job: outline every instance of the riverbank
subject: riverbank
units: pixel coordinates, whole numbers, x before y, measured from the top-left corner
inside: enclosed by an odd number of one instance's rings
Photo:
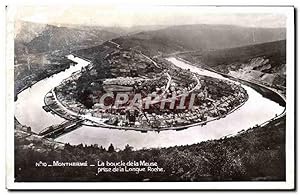
[[[72,66],[75,66],[74,61],[70,60],[63,56],[60,56],[61,61],[56,58],[55,59],[60,62],[57,62],[53,65],[41,65],[41,68],[37,69],[38,68],[33,68],[29,71],[33,73],[29,75],[24,73],[27,76],[23,76],[21,79],[16,78],[14,82],[14,98],[16,102],[18,94],[31,87],[38,82],[42,80],[50,77],[60,72],[64,71]],[[22,66],[28,66],[24,64],[23,64]],[[22,65],[17,65],[20,66]],[[14,70],[17,71],[19,70]],[[18,73],[21,74],[23,73]]]
[[[279,92],[275,89],[256,82],[247,80],[240,78],[235,77],[221,72],[215,70],[207,66],[203,65],[201,65],[201,67],[206,69],[207,70],[223,76],[224,77],[232,80],[237,81],[246,85],[252,88],[253,88],[260,93],[265,97],[272,100],[273,101],[277,102],[280,105],[284,107],[286,106],[286,99],[285,94]],[[184,59],[176,56],[175,58],[179,59],[179,60],[184,62],[193,66],[199,67],[199,65],[195,64]],[[280,115],[282,116],[285,115],[286,108]],[[273,95],[275,94],[276,96]]]
[[[59,66],[55,63],[55,65],[44,65],[43,68],[48,71],[43,71],[42,70],[43,74],[39,73],[30,75],[28,75],[22,79],[15,79],[14,84],[14,101],[17,101],[18,97],[18,95],[29,88],[33,87],[37,83],[58,73],[64,71],[72,66],[75,66],[74,61],[67,59],[63,56],[60,56],[61,60],[54,58],[60,62],[61,62]],[[19,130],[21,132],[25,132],[30,133],[35,135],[35,132],[31,132],[31,128],[32,127],[21,124],[18,119],[14,116],[15,130]],[[47,67],[47,69],[44,68]],[[25,66],[27,65],[22,65]]]
[[[47,77],[32,84],[33,85],[28,85],[21,90],[17,91],[16,95],[22,99],[27,96],[29,96],[31,91],[36,91],[34,95],[30,97],[26,100],[34,99],[34,101],[28,101],[23,105],[23,101],[16,98],[15,103],[16,108],[15,111],[15,118],[19,123],[30,127],[33,133],[37,133],[43,129],[47,127],[56,123],[61,123],[63,120],[59,116],[55,116],[45,112],[42,108],[44,105],[43,99],[45,94],[47,93],[47,89],[51,89],[55,86],[61,81],[56,79],[59,78],[63,79],[65,77],[69,77],[74,70],[80,69],[82,65],[78,65],[78,63],[71,60],[75,57],[71,55],[65,57],[69,62],[68,67],[62,66],[59,68],[57,68],[61,66],[56,66],[57,70],[54,69],[54,67],[47,72],[54,73]],[[37,126],[35,121],[31,121],[34,123],[28,123],[26,119],[32,115],[32,114],[38,114],[39,119],[43,120],[43,123],[39,123],[42,125]],[[27,108],[30,107],[30,110]]]

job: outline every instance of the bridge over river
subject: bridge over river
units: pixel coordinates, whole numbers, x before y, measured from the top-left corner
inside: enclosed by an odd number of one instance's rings
[[[45,138],[54,138],[52,139],[58,138],[58,137],[63,135],[74,130],[83,125],[84,119],[75,119],[73,120],[65,120],[65,121],[61,123],[56,125],[52,125],[42,130],[39,134],[39,135],[44,137]]]

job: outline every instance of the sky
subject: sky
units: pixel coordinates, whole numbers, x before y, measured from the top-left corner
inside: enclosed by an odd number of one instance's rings
[[[16,19],[39,23],[56,24],[80,24],[106,26],[122,26],[129,27],[137,25],[173,25],[196,24],[223,24],[256,27],[285,27],[286,18],[283,12],[278,8],[236,7],[232,8],[226,7],[217,7],[181,6],[150,6],[116,5],[102,4],[104,5],[90,6],[38,6],[31,6],[15,7]]]

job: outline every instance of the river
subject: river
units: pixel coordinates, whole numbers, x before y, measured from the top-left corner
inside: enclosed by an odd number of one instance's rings
[[[172,131],[150,132],[144,133],[128,130],[128,131],[95,127],[84,126],[77,129],[56,139],[58,141],[73,144],[96,144],[101,145],[107,148],[112,143],[117,148],[123,149],[127,143],[136,149],[158,147],[166,147],[170,146],[192,144],[207,140],[217,139],[227,135],[232,135],[243,129],[245,130],[256,125],[271,119],[277,115],[281,114],[285,109],[277,103],[264,97],[259,93],[247,85],[242,85],[247,91],[249,98],[244,105],[224,118],[211,122],[204,126],[199,126],[191,127],[187,129],[179,131]],[[61,123],[64,119],[50,113],[45,112],[42,108],[44,104],[44,98],[45,94],[60,83],[64,79],[68,77],[74,72],[89,64],[89,62],[69,54],[68,58],[79,64],[77,64],[64,71],[38,82],[34,85],[18,94],[18,99],[15,103],[15,116],[21,124],[31,127],[33,132],[37,133],[48,126]],[[197,73],[222,79],[227,79],[216,73],[198,68],[172,57],[167,59],[177,66]]]

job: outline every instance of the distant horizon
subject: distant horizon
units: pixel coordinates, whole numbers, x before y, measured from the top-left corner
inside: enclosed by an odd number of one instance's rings
[[[227,7],[218,7],[184,6],[143,6],[103,5],[99,6],[58,6],[21,6],[13,7],[16,12],[15,19],[34,23],[54,25],[81,25],[90,26],[113,27],[130,28],[140,26],[171,26],[194,25],[224,25],[259,28],[286,28],[286,18],[284,14],[284,10],[281,10],[263,7],[259,7],[254,10],[249,11],[247,8]]]
[[[209,26],[230,26],[234,27],[251,28],[255,28],[274,29],[286,29],[286,27],[285,26],[279,27],[256,27],[239,25],[231,24],[223,24],[221,23],[217,24],[199,23],[181,24],[168,25],[166,24],[160,24],[142,25],[124,26],[117,25],[111,26],[106,26],[98,24],[93,25],[91,24],[70,23],[44,23],[33,21],[19,19],[14,22],[26,22],[36,24],[46,25],[50,25],[59,27],[76,26],[85,26],[94,27],[113,28],[125,28],[127,29],[139,27],[163,27],[167,27],[186,26],[206,25]]]

